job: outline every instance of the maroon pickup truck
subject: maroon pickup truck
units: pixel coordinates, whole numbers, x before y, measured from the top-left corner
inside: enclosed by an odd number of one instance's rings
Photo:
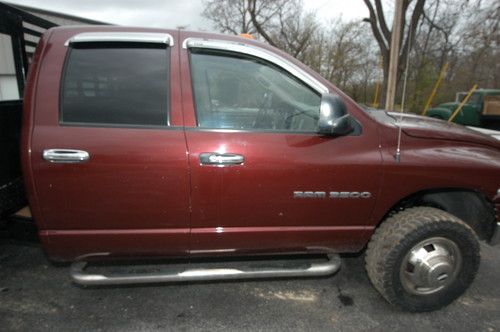
[[[42,38],[31,65],[25,92],[21,151],[24,179],[32,212],[44,250],[51,259],[73,262],[71,272],[75,282],[85,285],[272,277],[332,275],[340,266],[339,254],[366,251],[366,268],[374,287],[390,302],[412,311],[432,310],[452,302],[472,283],[480,261],[479,240],[494,241],[500,205],[500,143],[489,137],[441,120],[405,115],[399,120],[386,112],[364,110],[333,85],[290,56],[266,44],[239,37],[185,31],[116,27],[50,28]],[[248,256],[301,254],[300,264],[291,260],[275,266],[268,262],[246,267],[193,268],[135,273],[90,273],[89,261],[122,258]],[[401,152],[395,157],[401,129]],[[302,254],[315,254],[309,263]]]

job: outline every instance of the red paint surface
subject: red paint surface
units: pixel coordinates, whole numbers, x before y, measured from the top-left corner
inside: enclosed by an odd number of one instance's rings
[[[457,140],[461,132],[454,127],[452,136],[442,132],[437,138],[435,128],[408,126],[402,140],[402,163],[395,163],[396,128],[376,121],[339,90],[291,57],[262,43],[240,38],[182,31],[156,30],[116,27],[78,27],[49,30],[41,42],[32,64],[25,95],[22,150],[23,170],[30,203],[44,248],[51,258],[69,260],[81,255],[106,252],[119,256],[157,256],[197,254],[316,251],[352,252],[360,250],[367,242],[375,227],[389,210],[402,199],[422,190],[441,188],[461,188],[482,192],[492,200],[500,183],[500,150],[497,145],[470,133],[466,142]],[[362,135],[330,138],[310,134],[208,131],[197,129],[187,51],[180,46],[186,37],[230,39],[257,45],[277,53],[300,66],[344,99],[349,112],[362,126]],[[58,121],[60,78],[67,49],[63,43],[75,34],[86,31],[110,31],[166,31],[174,36],[175,44],[171,49],[170,119],[172,127],[165,129],[110,128],[60,125]],[[91,155],[90,162],[79,164],[52,164],[42,160],[42,151],[49,148],[65,148],[87,150]],[[368,199],[293,199],[293,191],[369,191],[373,196]],[[201,152],[221,152],[243,154],[245,164],[226,167],[201,166],[198,159]]]

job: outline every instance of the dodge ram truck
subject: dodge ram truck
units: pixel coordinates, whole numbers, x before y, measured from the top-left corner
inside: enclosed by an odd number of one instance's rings
[[[187,31],[120,27],[67,27],[49,29],[40,41],[30,67],[25,93],[21,139],[21,161],[26,192],[44,251],[51,260],[72,262],[71,275],[76,284],[95,285],[246,278],[316,276],[332,274],[340,268],[340,254],[366,251],[366,269],[371,282],[387,301],[410,311],[434,310],[452,302],[472,283],[480,262],[480,240],[497,242],[500,201],[500,142],[462,126],[430,118],[364,110],[339,89],[291,56],[264,43],[239,37]],[[112,273],[91,271],[91,262],[114,259],[189,258],[279,256],[286,254],[301,255],[300,264],[292,261],[275,266],[269,262],[248,267],[191,268]]]

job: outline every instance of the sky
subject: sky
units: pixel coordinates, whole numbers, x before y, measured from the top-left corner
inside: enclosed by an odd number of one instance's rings
[[[191,30],[200,30],[214,31],[211,22],[202,17],[203,5],[203,0],[83,0],[6,0],[6,2],[49,10],[115,24],[137,26],[171,28],[183,26]],[[356,20],[368,16],[368,12],[362,0],[304,0],[304,6],[306,11],[316,11],[318,18],[325,22],[340,16],[345,20]]]

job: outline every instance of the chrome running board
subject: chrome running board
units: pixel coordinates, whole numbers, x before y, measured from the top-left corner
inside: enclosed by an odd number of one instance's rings
[[[148,272],[134,273],[94,273],[86,272],[87,265],[87,261],[77,261],[72,264],[71,269],[71,278],[76,284],[88,286],[97,285],[112,285],[135,284],[180,282],[191,281],[228,280],[245,279],[270,278],[326,276],[333,274],[339,270],[341,263],[339,255],[329,255],[327,260],[320,262],[310,262],[295,264],[293,261],[286,264],[279,264],[273,267],[273,260],[267,260],[263,266],[262,261],[258,262],[257,266],[251,262],[244,262],[248,265],[241,267],[193,268],[189,266],[175,269],[170,268]]]

